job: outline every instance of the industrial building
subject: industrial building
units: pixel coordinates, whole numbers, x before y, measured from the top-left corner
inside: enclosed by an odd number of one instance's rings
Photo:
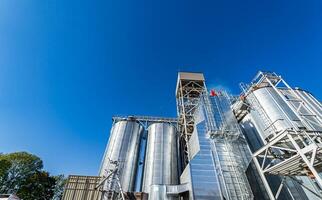
[[[322,199],[322,180],[320,174],[322,170],[322,105],[310,92],[289,86],[283,78],[275,73],[269,72],[259,72],[249,84],[241,84],[242,93],[236,97],[224,91],[208,90],[202,73],[179,72],[175,94],[177,102],[177,118],[172,118],[137,116],[114,116],[109,139],[99,172],[99,176],[70,176],[66,183],[63,200],[107,200],[111,199],[190,200],[208,199],[221,200],[246,200],[251,199],[266,200],[309,200]]]

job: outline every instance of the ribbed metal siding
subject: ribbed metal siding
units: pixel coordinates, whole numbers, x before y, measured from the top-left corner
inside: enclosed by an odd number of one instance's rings
[[[150,193],[150,185],[178,184],[178,160],[177,137],[176,128],[172,125],[168,123],[155,123],[150,125],[148,129],[148,137],[146,155],[144,172],[143,185],[142,189],[144,193],[145,192]]]
[[[115,161],[119,161],[119,176],[123,191],[127,192],[130,191],[134,191],[136,174],[137,169],[140,140],[144,130],[142,126],[138,123],[134,121],[119,121],[113,125],[110,135],[109,143],[107,148],[100,172],[101,176],[107,175],[110,171],[114,170],[114,165],[109,162],[109,159]],[[114,184],[109,185],[105,185],[105,189],[113,190],[117,186]]]
[[[63,195],[62,200],[101,200],[102,193],[97,189],[96,188],[96,187],[99,183],[101,179],[100,177],[94,176],[82,176],[70,175],[67,180],[64,190],[64,194]]]

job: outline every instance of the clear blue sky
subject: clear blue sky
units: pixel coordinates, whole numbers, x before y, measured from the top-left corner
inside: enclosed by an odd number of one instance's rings
[[[204,72],[209,85],[229,88],[234,93],[239,93],[238,82],[249,81],[259,69],[276,71],[285,77],[291,85],[308,89],[321,100],[322,96],[322,1],[257,1],[214,1],[161,0],[145,1],[139,0],[131,1],[117,0],[113,1],[53,0],[1,0],[0,6],[0,152],[26,151],[36,154],[44,160],[45,168],[54,174],[81,174],[96,175],[108,138],[112,114],[129,114],[175,116],[176,112],[174,92],[178,70]]]

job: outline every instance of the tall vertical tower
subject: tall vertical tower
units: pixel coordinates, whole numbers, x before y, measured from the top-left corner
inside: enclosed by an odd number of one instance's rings
[[[207,91],[206,88],[204,76],[202,73],[197,73],[179,72],[177,81],[176,92],[177,109],[178,117],[178,128],[180,135],[180,144],[182,148],[182,152],[183,164],[186,165],[189,161],[189,153],[187,144],[193,132],[194,126],[194,118],[193,116],[197,107],[199,100],[201,95]]]

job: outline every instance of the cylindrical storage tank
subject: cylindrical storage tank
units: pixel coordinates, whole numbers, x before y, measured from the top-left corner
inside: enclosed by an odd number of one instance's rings
[[[313,95],[308,92],[304,90],[299,89],[295,89],[297,90],[294,90],[298,95],[317,115],[322,116],[322,105]]]
[[[252,92],[258,101],[260,105],[263,109],[272,124],[264,124],[267,126],[274,126],[277,131],[281,131],[287,129],[295,127],[296,128],[303,128],[304,126],[301,121],[294,112],[272,87],[264,87],[262,88],[256,89],[256,90]],[[266,138],[272,133],[268,132],[264,132],[262,136],[264,138]],[[269,127],[264,127],[267,128]]]
[[[305,104],[309,110],[309,113],[303,113],[305,114],[309,114],[305,117],[310,119],[306,121],[310,124],[311,124],[313,132],[314,131],[322,131],[322,126],[321,122],[322,116],[322,105],[313,95],[308,92],[304,90],[298,89],[294,89],[295,92],[302,101],[304,101]],[[311,113],[317,116],[310,116]]]
[[[111,130],[109,142],[105,153],[100,172],[100,176],[105,176],[115,169],[115,164],[111,163],[111,161],[118,161],[118,176],[120,180],[123,191],[134,191],[135,188],[136,174],[138,163],[139,154],[140,142],[141,137],[145,129],[140,124],[135,121],[125,121],[119,121],[114,124]],[[104,186],[106,190],[115,190],[117,186],[115,182],[109,183],[107,182]]]
[[[175,185],[179,183],[178,166],[178,158],[177,135],[176,128],[169,123],[154,123],[148,127],[148,136],[146,153],[145,162],[143,182],[142,191],[150,194],[148,196],[161,196],[159,195],[151,194],[153,185]],[[173,199],[169,197],[165,199]]]

